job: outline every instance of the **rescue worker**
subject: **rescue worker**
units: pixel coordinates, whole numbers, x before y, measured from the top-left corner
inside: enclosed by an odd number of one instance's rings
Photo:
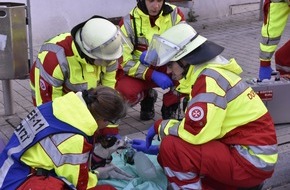
[[[221,54],[224,48],[199,35],[189,24],[181,23],[169,29],[159,36],[155,36],[152,42],[157,44],[151,44],[145,59],[152,64],[159,66],[167,65],[167,72],[180,81],[180,85],[175,89],[182,89],[189,93],[189,99],[184,118],[180,121],[172,119],[156,121],[149,129],[145,140],[134,139],[132,147],[140,151],[151,154],[158,154],[157,158],[159,163],[163,168],[172,189],[229,189],[246,188],[258,186],[266,179],[271,177],[278,157],[276,133],[272,119],[267,109],[257,94],[243,82],[239,75],[243,71],[234,59],[227,60]],[[151,144],[156,133],[161,141],[160,146]],[[172,44],[165,51],[153,48],[161,47],[165,44]]]
[[[144,62],[142,62],[142,55],[144,56],[146,51],[148,46],[151,41],[154,34],[160,34],[169,28],[178,23],[185,20],[184,15],[178,7],[165,2],[165,0],[137,0],[137,6],[132,9],[129,14],[122,18],[119,24],[122,31],[131,41],[134,46],[133,51],[126,45],[124,46],[123,59],[121,63],[123,67],[125,75],[122,80],[118,81],[116,89],[125,96],[125,99],[133,106],[140,102],[141,107],[140,114],[140,120],[149,120],[155,117],[155,113],[154,104],[157,98],[157,92],[151,88],[160,87],[163,89],[167,89],[173,85],[173,81],[166,74],[166,70],[162,69],[157,69],[148,65]],[[171,92],[166,95],[171,99],[176,99],[176,95]],[[167,104],[165,105],[170,106],[171,104]],[[139,59],[141,55],[141,62]]]
[[[289,54],[290,50],[290,40],[289,40],[280,48],[276,51],[275,56],[276,69],[281,75],[286,76],[289,78],[290,78],[290,58]]]
[[[271,59],[273,55],[277,48],[277,47],[287,23],[290,12],[290,4],[289,0],[265,0],[263,9],[264,13],[264,21],[261,29],[261,33],[260,52],[260,59],[259,78],[260,80],[267,79],[271,79],[271,74],[273,70],[271,66]],[[276,62],[276,69],[281,70],[282,65]]]
[[[99,86],[95,89],[86,90],[76,93],[70,92],[63,96],[54,99],[54,101],[43,104],[35,108],[21,123],[15,130],[10,140],[3,151],[0,157],[0,189],[45,189],[78,189],[94,189],[107,190],[116,189],[108,185],[97,185],[99,179],[114,178],[130,180],[131,176],[115,166],[111,164],[92,170],[90,166],[92,156],[94,151],[92,139],[98,130],[106,127],[109,121],[115,121],[126,116],[126,105],[123,99],[116,90],[103,86]]]
[[[67,93],[72,91],[75,92],[86,89],[94,88],[99,85],[115,88],[117,77],[117,70],[121,68],[117,60],[122,54],[123,48],[122,43],[124,38],[122,32],[112,23],[103,17],[96,15],[86,21],[74,26],[70,33],[63,33],[56,36],[45,42],[41,47],[36,60],[33,65],[30,72],[30,84],[32,91],[32,97],[34,105],[37,106],[50,101]],[[110,128],[104,129],[104,133],[117,134],[118,130],[117,126],[111,124]]]

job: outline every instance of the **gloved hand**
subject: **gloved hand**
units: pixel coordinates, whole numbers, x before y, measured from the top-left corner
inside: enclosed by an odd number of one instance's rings
[[[259,71],[259,80],[261,80],[261,81],[265,79],[269,79],[271,78],[271,74],[273,70],[272,70],[271,66],[260,66]]]
[[[173,86],[173,82],[168,75],[165,74],[154,70],[152,74],[151,78],[157,85],[163,89],[166,89],[172,86]]]
[[[94,173],[96,173],[99,179],[108,179],[108,178],[124,180],[128,180],[128,181],[133,179],[134,177],[112,164],[107,164],[106,166],[97,168],[98,169],[94,170]]]
[[[152,142],[153,139],[156,134],[155,132],[154,125],[155,124],[151,125],[152,126],[148,129],[146,137],[146,147],[149,148],[151,146]]]
[[[151,65],[145,61],[145,58],[147,51],[148,50],[144,51],[143,51],[139,58],[139,60],[141,63],[142,64],[146,66],[147,66]]]
[[[139,139],[133,139],[132,144],[132,148],[136,149],[137,151],[141,151],[147,154],[153,155],[157,155],[159,151],[159,146],[157,145],[150,145],[147,149],[146,142],[146,141]]]

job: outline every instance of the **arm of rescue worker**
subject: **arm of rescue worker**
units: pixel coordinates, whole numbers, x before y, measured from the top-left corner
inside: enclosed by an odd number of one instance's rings
[[[151,41],[154,34],[160,34],[169,28],[178,23],[185,20],[184,15],[180,9],[174,5],[169,4],[173,8],[173,12],[165,15],[162,14],[158,17],[162,17],[162,21],[166,22],[166,24],[161,22],[159,27],[150,25],[150,22],[147,16],[143,17],[141,12],[139,16],[139,8],[131,10],[129,17],[128,15],[122,18],[119,24],[121,30],[127,38],[131,40],[132,44],[135,44],[135,33],[134,28],[133,17],[137,17],[135,19],[137,25],[142,24],[137,22],[143,21],[143,30],[141,27],[142,32],[138,30],[141,29],[137,27],[137,37],[140,38],[142,42],[134,47],[136,48],[133,53],[132,50],[128,45],[124,45],[123,58],[123,62],[121,63],[125,73],[129,76],[137,78],[144,80],[151,80],[154,69],[148,67],[140,62],[139,58],[143,51],[147,50],[148,46]],[[174,22],[171,18],[175,18]],[[146,22],[148,26],[145,25]],[[127,32],[126,28],[129,30]]]
[[[160,120],[155,122],[154,127],[156,133],[158,133],[160,139],[167,135],[171,135],[178,136],[188,142],[192,144],[203,144],[212,140],[217,139],[221,137],[221,130],[224,120],[226,114],[225,110],[215,105],[214,103],[204,101],[199,101],[200,97],[207,97],[208,95],[215,94],[219,96],[224,96],[224,93],[217,84],[213,82],[213,79],[205,76],[201,76],[203,77],[199,77],[193,86],[187,108],[185,112],[185,117],[180,121],[174,119],[166,120]],[[210,86],[210,89],[215,89],[215,91],[213,92],[206,91],[208,86]],[[207,84],[208,80],[211,80],[211,85]]]
[[[42,168],[48,170],[54,170],[57,176],[61,176],[65,178],[71,183],[78,189],[88,189],[96,186],[98,182],[97,175],[91,172],[88,164],[89,160],[89,155],[93,147],[82,135],[67,133],[63,134],[57,134],[47,138],[45,142],[49,142],[52,139],[54,143],[50,144],[49,149],[44,149],[44,146],[38,143],[26,151],[21,158],[22,161],[34,168]],[[37,154],[34,153],[37,152]]]
[[[107,66],[103,66],[102,69],[103,76],[101,76],[101,83],[103,86],[107,86],[112,88],[116,88],[115,87],[117,79],[117,70],[118,70],[120,66],[118,60],[115,61],[111,63]]]
[[[75,164],[68,164],[66,163],[55,168],[55,171],[58,176],[62,176],[64,177],[75,185],[77,189],[88,189],[96,186],[98,182],[98,178],[97,175],[91,172],[89,166],[89,154],[90,154],[93,147],[82,135],[74,135],[74,136],[68,139],[58,147],[61,153],[65,155],[68,153],[73,163],[75,160]],[[82,155],[84,156],[82,159]]]
[[[139,60],[140,55],[141,57],[142,51],[136,49],[134,52],[135,53],[132,53],[132,49],[126,44],[124,44],[123,49],[123,60],[121,64],[123,68],[125,74],[132,77],[137,78],[144,80],[151,80],[151,77],[153,70],[148,68],[150,67],[143,65]],[[128,37],[128,34],[123,24],[120,29],[121,29],[125,36]],[[146,48],[148,47],[144,47],[144,50],[148,49]]]
[[[63,88],[64,76],[61,67],[57,58],[56,54],[48,51],[45,55],[44,52],[38,54],[38,56],[30,71],[30,84],[32,91],[33,95],[33,99],[35,106],[38,106],[46,102],[48,102],[54,99],[55,98],[63,95]]]

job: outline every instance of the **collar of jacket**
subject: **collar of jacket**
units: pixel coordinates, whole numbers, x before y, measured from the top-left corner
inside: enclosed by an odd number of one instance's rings
[[[52,104],[53,109],[53,113],[55,117],[62,121],[67,123],[76,128],[82,131],[89,136],[92,136],[98,128],[98,127],[97,123],[85,104],[83,102],[78,95],[73,92],[71,92],[61,97],[54,99],[53,103]]]

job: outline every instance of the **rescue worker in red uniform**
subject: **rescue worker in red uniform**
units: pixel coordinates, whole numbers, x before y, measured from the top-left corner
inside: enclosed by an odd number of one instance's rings
[[[63,33],[56,36],[47,41],[43,44],[33,65],[30,72],[30,84],[32,91],[32,96],[34,105],[37,106],[50,101],[67,93],[72,91],[75,92],[97,87],[97,86],[101,85],[115,88],[117,77],[117,70],[121,68],[117,60],[122,54],[123,49],[122,45],[124,37],[121,31],[112,23],[106,19],[100,16],[95,16],[75,26],[70,33]],[[111,134],[118,134],[118,129],[115,125],[110,128],[105,129]]]
[[[63,96],[54,99],[54,101],[43,104],[35,108],[21,123],[16,129],[2,153],[0,157],[0,189],[6,190],[15,189],[52,189],[56,190],[65,189],[76,189],[81,190],[86,189],[111,190],[116,189],[109,185],[97,185],[99,179],[115,178],[129,180],[133,177],[111,164],[92,169],[91,164],[92,154],[99,154],[94,150],[93,141],[95,134],[101,129],[107,126],[110,121],[115,121],[121,118],[125,117],[127,107],[123,99],[116,90],[108,87],[100,86],[95,89],[86,90],[76,93],[70,92]],[[101,154],[105,153],[104,149]]]
[[[271,79],[271,74],[273,70],[271,66],[271,59],[275,52],[280,41],[282,35],[287,23],[290,12],[290,0],[265,0],[263,9],[264,11],[264,21],[261,29],[261,33],[260,52],[260,59],[259,78],[260,80],[267,79]],[[284,67],[283,62],[276,62],[276,70],[279,71],[281,70],[283,72]]]
[[[141,106],[140,115],[140,120],[151,120],[155,115],[154,104],[157,98],[157,92],[151,88],[160,87],[163,89],[167,89],[173,85],[173,82],[167,74],[166,76],[166,70],[162,69],[156,69],[139,60],[142,53],[146,51],[148,46],[151,41],[154,34],[162,34],[164,31],[180,22],[185,20],[184,15],[178,7],[165,2],[165,0],[137,0],[137,6],[132,9],[130,13],[122,18],[119,24],[122,31],[131,41],[134,46],[133,50],[126,45],[124,46],[123,59],[121,63],[123,67],[125,75],[122,80],[118,81],[116,89],[122,94],[123,94],[128,101],[133,106],[140,102]],[[177,98],[171,93],[166,96],[173,96],[174,101]]]
[[[180,121],[172,119],[156,121],[149,129],[145,140],[133,139],[133,148],[151,154],[158,154],[157,158],[159,163],[163,168],[172,189],[235,189],[259,186],[266,179],[272,176],[278,155],[276,134],[273,121],[265,105],[251,87],[245,84],[238,75],[243,71],[234,59],[227,60],[220,55],[224,48],[199,35],[189,24],[181,23],[169,29],[154,40],[155,44],[151,44],[144,60],[158,66],[167,65],[167,72],[180,81],[180,85],[176,88],[189,93],[189,99],[184,118]],[[151,144],[156,133],[161,141],[160,146]],[[167,43],[166,53],[160,49],[154,47],[161,47]]]

